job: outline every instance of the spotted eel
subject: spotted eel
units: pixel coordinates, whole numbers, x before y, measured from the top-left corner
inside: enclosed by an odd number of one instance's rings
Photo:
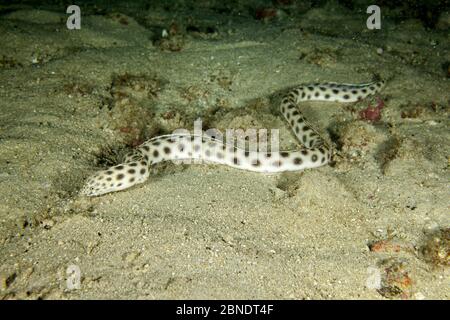
[[[116,191],[127,189],[148,179],[149,175],[149,166],[166,160],[176,160],[197,159],[229,166],[235,168],[258,172],[270,173],[301,170],[325,165],[330,161],[332,152],[330,147],[308,123],[296,105],[303,101],[318,101],[355,102],[380,91],[386,83],[382,80],[373,82],[360,84],[317,83],[301,86],[290,91],[282,98],[280,106],[281,113],[289,124],[298,141],[304,145],[302,149],[291,151],[262,151],[258,149],[240,148],[205,135],[174,134],[155,137],[142,144],[132,153],[126,156],[123,163],[98,172],[88,178],[80,193],[86,196],[97,196]]]

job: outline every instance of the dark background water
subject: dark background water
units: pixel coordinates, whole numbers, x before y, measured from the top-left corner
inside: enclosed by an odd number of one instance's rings
[[[309,1],[293,0],[231,0],[227,1],[221,0],[174,0],[148,1],[105,0],[101,1],[93,0],[49,0],[45,1],[27,0],[18,1],[2,0],[0,4],[0,15],[19,9],[30,8],[60,11],[73,3],[81,7],[85,14],[105,14],[117,11],[132,16],[139,21],[140,16],[149,10],[158,8],[175,13],[193,13],[200,11],[207,15],[209,9],[216,14],[233,15],[257,19],[261,17],[260,9],[272,8],[284,10],[287,14],[306,13],[309,9],[326,6],[329,0],[313,0]],[[364,10],[370,5],[377,4],[382,10],[383,17],[399,21],[414,18],[420,19],[425,27],[433,30],[441,13],[449,10],[450,0],[411,0],[407,1],[401,0],[336,0],[334,2],[348,9],[360,12]]]

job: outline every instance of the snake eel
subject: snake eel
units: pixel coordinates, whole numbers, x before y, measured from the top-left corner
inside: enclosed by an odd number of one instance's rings
[[[148,140],[126,156],[123,163],[98,172],[89,177],[80,192],[82,196],[95,196],[126,189],[146,181],[149,176],[149,166],[163,161],[197,159],[241,169],[257,172],[271,173],[300,170],[322,166],[330,161],[332,152],[330,147],[308,123],[296,105],[303,101],[355,102],[377,93],[382,89],[385,84],[383,80],[373,82],[360,84],[317,83],[300,86],[288,92],[281,100],[280,109],[281,113],[287,121],[296,137],[303,147],[298,150],[290,151],[262,151],[258,149],[243,148],[203,135],[175,134],[160,136]]]

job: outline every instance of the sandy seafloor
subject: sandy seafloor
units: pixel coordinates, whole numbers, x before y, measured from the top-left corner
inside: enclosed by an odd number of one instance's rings
[[[89,10],[82,18],[81,30],[67,30],[65,8],[48,10],[22,6],[1,14],[0,21],[0,297],[6,299],[93,299],[98,298],[181,299],[450,299],[450,276],[448,265],[450,126],[449,34],[444,21],[439,28],[427,31],[419,20],[383,21],[381,30],[372,31],[365,28],[366,12],[351,11],[332,2],[320,8],[282,7],[275,18],[263,21],[252,18],[251,5],[207,5],[201,0],[195,12],[183,7],[164,8],[158,5],[137,10],[131,4],[104,11]],[[389,81],[379,97],[385,102],[379,122],[361,120],[359,111],[377,103],[374,98],[352,104],[330,103],[302,103],[302,111],[336,149],[333,163],[321,168],[286,174],[264,175],[216,165],[158,165],[148,181],[131,189],[90,199],[77,195],[87,176],[115,161],[123,148],[181,127],[191,129],[195,118],[203,118],[205,128],[279,128],[283,146],[296,147],[295,139],[276,111],[280,94],[298,84],[325,81],[354,83],[370,81],[375,73]],[[67,288],[67,268],[74,264],[81,272],[80,289]],[[438,264],[429,251],[438,250]],[[164,28],[170,36],[159,40]]]

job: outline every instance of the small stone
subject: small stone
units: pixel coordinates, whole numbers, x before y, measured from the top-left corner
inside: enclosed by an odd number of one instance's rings
[[[287,196],[287,192],[279,188],[275,187],[271,188],[270,187],[270,192],[272,193],[275,199],[275,200],[279,200],[285,198]]]
[[[223,235],[222,238],[223,241],[227,244],[231,246],[234,246],[234,240],[232,236],[230,235]]]
[[[439,224],[436,222],[432,220],[430,220],[426,222],[423,228],[423,232],[428,235],[436,233],[439,229]]]
[[[424,300],[425,298],[425,297],[421,292],[417,292],[414,296],[415,299],[418,300]]]
[[[5,274],[1,273],[0,276],[0,290],[4,290],[8,288],[6,280],[7,278]]]
[[[133,252],[130,252],[123,254],[122,258],[124,262],[128,263],[126,264],[130,264],[132,263],[140,256],[140,252],[136,251],[131,251]]]
[[[14,281],[17,277],[17,274],[14,272],[10,274],[1,273],[0,276],[0,289],[3,290],[7,289]]]
[[[44,229],[51,229],[54,225],[55,224],[54,220],[50,219],[45,219],[41,221],[41,224]]]

